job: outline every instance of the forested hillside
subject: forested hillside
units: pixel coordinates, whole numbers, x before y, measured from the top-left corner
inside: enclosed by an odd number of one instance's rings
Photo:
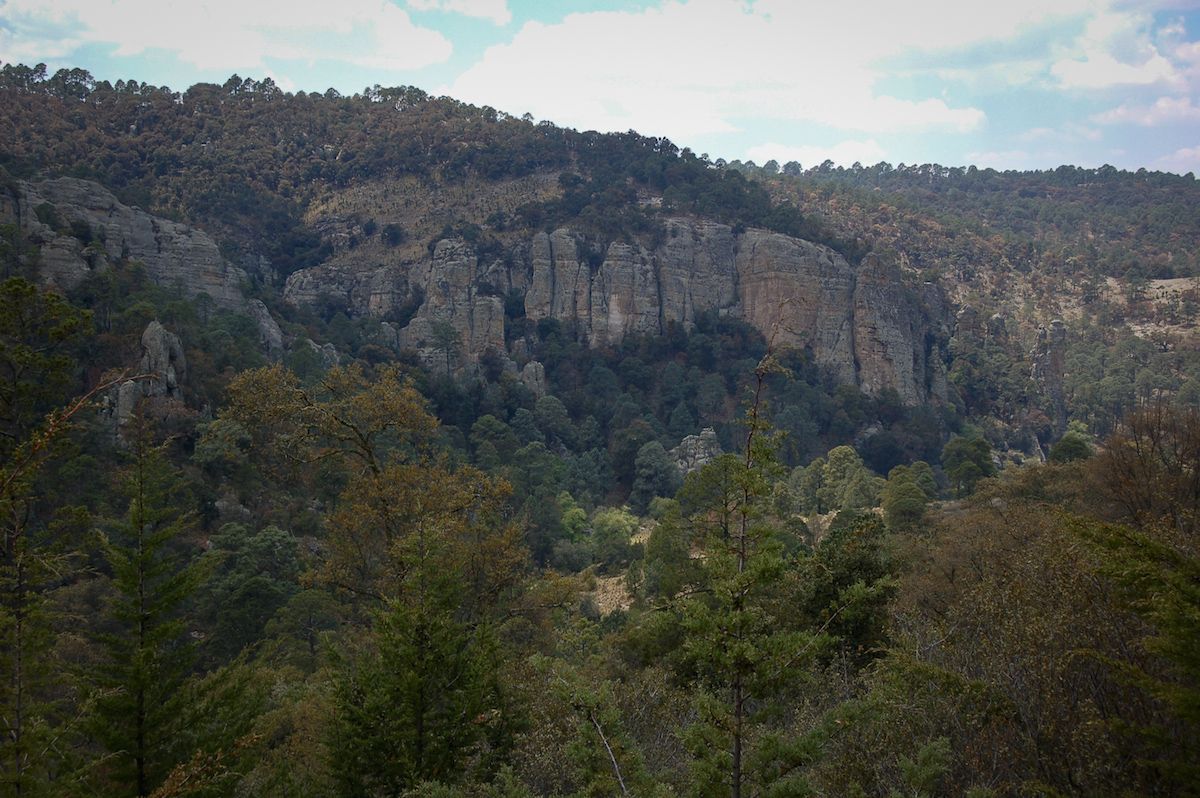
[[[1197,187],[1191,177],[1063,167],[1053,172],[724,163],[640,134],[581,133],[405,88],[372,87],[357,95],[283,93],[268,79],[171,89],[9,64],[0,70],[0,594],[0,795],[560,796],[783,795],[1189,795],[1198,785],[1200,356],[1196,346]]]

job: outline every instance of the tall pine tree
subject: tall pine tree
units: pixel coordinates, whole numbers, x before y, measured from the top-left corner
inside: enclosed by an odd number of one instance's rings
[[[755,391],[747,412],[743,454],[724,456],[690,476],[681,494],[698,557],[696,583],[682,592],[672,609],[685,637],[675,665],[691,685],[695,699],[697,721],[684,731],[684,741],[693,757],[693,785],[696,796],[801,795],[806,789],[799,769],[813,753],[787,731],[789,701],[809,659],[820,650],[824,635],[805,626],[790,598],[797,593],[796,574],[788,552],[795,548],[779,519],[773,517],[772,485],[784,475],[775,455],[776,442],[764,419],[764,392],[767,375],[778,366],[769,353],[757,367]]]
[[[152,445],[146,429],[138,429],[132,443],[132,461],[125,476],[123,489],[129,501],[125,518],[100,535],[100,550],[110,571],[112,592],[107,608],[106,631],[98,637],[106,657],[95,673],[96,701],[93,732],[106,753],[98,762],[95,775],[101,790],[120,795],[148,796],[177,762],[172,740],[181,716],[180,696],[193,656],[180,609],[204,578],[203,561],[198,558],[188,563],[180,541],[191,520],[182,509],[187,496],[182,481],[167,459],[163,447]]]

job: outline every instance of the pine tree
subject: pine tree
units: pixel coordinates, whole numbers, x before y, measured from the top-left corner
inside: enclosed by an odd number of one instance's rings
[[[0,470],[3,487],[0,502],[3,525],[0,540],[0,664],[3,668],[3,678],[0,682],[0,733],[3,737],[0,794],[20,796],[41,795],[49,772],[54,765],[50,742],[54,737],[60,703],[52,698],[61,685],[53,654],[53,632],[54,610],[49,591],[69,563],[66,555],[53,551],[33,516],[32,474],[13,468]],[[16,452],[17,459],[26,454],[23,447]]]
[[[425,782],[459,780],[469,768],[487,773],[496,767],[494,752],[504,749],[511,724],[499,678],[503,657],[493,631],[499,599],[518,578],[525,559],[518,526],[506,518],[509,485],[467,465],[454,470],[429,447],[438,422],[427,412],[421,395],[394,369],[383,368],[374,380],[356,368],[331,370],[313,387],[301,386],[294,375],[276,367],[241,374],[230,387],[232,401],[224,416],[242,422],[259,443],[258,455],[279,464],[322,465],[342,487],[326,518],[325,560],[317,573],[322,582],[354,598],[357,619],[371,624],[354,630],[349,650],[341,650],[327,747],[340,791],[346,795],[400,794]]]
[[[690,476],[681,498],[689,509],[694,543],[701,551],[697,582],[674,607],[686,637],[677,666],[692,680],[698,720],[684,732],[684,741],[693,756],[694,794],[706,796],[728,795],[735,798],[769,789],[771,795],[799,794],[805,787],[797,767],[811,755],[803,742],[793,742],[785,732],[786,703],[808,658],[819,651],[824,635],[801,627],[788,597],[794,590],[782,523],[772,517],[772,484],[783,475],[775,456],[776,442],[764,423],[763,393],[767,374],[777,367],[769,354],[757,367],[755,393],[746,418],[745,450],[740,458],[725,456]]]
[[[106,381],[61,410],[50,411],[40,427],[26,432],[0,465],[0,709],[0,734],[5,742],[0,755],[0,786],[5,794],[26,796],[43,794],[52,775],[62,784],[66,782],[71,768],[64,744],[74,725],[65,716],[72,691],[66,689],[62,663],[56,661],[53,650],[53,625],[59,618],[51,594],[77,566],[76,553],[57,545],[50,520],[41,509],[36,484],[39,473],[71,426],[74,417],[90,405],[92,398],[114,384]]]
[[[185,564],[177,546],[191,519],[181,511],[182,485],[161,447],[153,446],[144,428],[134,436],[132,457],[123,488],[130,502],[125,518],[99,537],[102,556],[111,573],[112,597],[108,607],[108,630],[98,637],[107,658],[95,675],[97,698],[93,727],[96,738],[108,755],[97,765],[99,783],[115,794],[149,795],[175,763],[171,737],[180,717],[180,694],[193,656],[179,610],[204,579],[203,560]]]

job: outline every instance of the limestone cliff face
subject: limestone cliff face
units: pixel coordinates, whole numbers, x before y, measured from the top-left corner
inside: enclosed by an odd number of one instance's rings
[[[38,274],[43,283],[68,291],[93,273],[102,272],[120,260],[140,261],[152,283],[179,290],[185,296],[193,298],[205,293],[219,307],[247,314],[258,326],[262,350],[273,360],[282,356],[287,342],[278,324],[261,300],[247,301],[242,289],[248,275],[245,270],[226,261],[214,240],[206,232],[121,204],[114,195],[95,182],[66,178],[37,182],[18,182],[12,190],[0,192],[0,222],[17,224],[28,239],[39,244]],[[270,272],[269,264],[263,259],[250,266],[260,273]],[[387,275],[376,275],[376,282],[387,283]]]
[[[157,320],[152,320],[145,329],[141,338],[142,356],[137,370],[138,378],[127,380],[114,388],[106,399],[108,405],[105,412],[112,425],[112,432],[119,438],[132,417],[139,402],[143,399],[163,399],[180,401],[182,397],[181,383],[186,379],[187,366],[183,348],[178,336],[165,329]]]
[[[430,260],[417,266],[412,277],[423,289],[425,300],[410,323],[399,332],[399,347],[415,349],[428,361],[444,360],[446,349],[452,342],[443,338],[443,330],[454,332],[453,347],[458,355],[477,355],[490,347],[504,351],[504,305],[499,297],[486,292],[478,259],[470,246],[460,241],[444,240],[438,243]]]
[[[777,234],[749,230],[741,239],[737,255],[741,316],[779,346],[809,347],[817,361],[829,367],[845,382],[856,382],[856,354],[854,344],[854,271],[842,257],[823,247]]]
[[[121,204],[112,194],[94,182],[70,178],[61,178],[37,183],[19,182],[15,196],[10,196],[6,211],[33,240],[41,241],[41,275],[44,280],[66,290],[76,285],[93,271],[106,269],[110,262],[126,258],[142,262],[151,280],[160,285],[180,288],[187,297],[207,293],[218,306],[245,311],[246,301],[240,288],[247,274],[223,258],[214,240],[204,232]],[[38,218],[37,207],[48,204],[63,225],[89,234],[90,243],[51,227]]]
[[[942,322],[929,314],[939,301],[927,297],[894,267],[868,257],[858,268],[827,247],[761,230],[734,231],[727,225],[689,219],[667,220],[663,242],[652,249],[620,241],[610,245],[601,259],[591,255],[580,236],[566,229],[536,235],[511,249],[506,259],[485,264],[463,240],[440,241],[427,261],[399,266],[318,267],[293,274],[287,281],[284,298],[295,303],[311,302],[323,293],[344,297],[356,314],[380,315],[420,299],[416,314],[398,334],[398,343],[432,358],[435,348],[444,354],[445,343],[436,343],[437,331],[452,327],[461,355],[470,360],[489,347],[504,348],[504,306],[499,294],[524,294],[524,313],[531,320],[550,318],[575,322],[578,331],[594,346],[616,343],[629,335],[663,333],[671,323],[691,327],[700,313],[713,312],[743,318],[780,346],[802,346],[840,378],[874,394],[892,387],[910,404],[945,395],[944,369],[934,333]]]

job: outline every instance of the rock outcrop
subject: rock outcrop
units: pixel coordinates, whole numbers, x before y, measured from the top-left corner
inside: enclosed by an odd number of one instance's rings
[[[142,353],[135,377],[122,383],[114,389],[114,395],[110,397],[108,411],[113,423],[113,432],[118,436],[132,418],[138,403],[144,399],[182,400],[182,381],[186,378],[187,368],[183,348],[178,336],[166,329],[155,319],[149,323],[141,338]]]
[[[261,349],[273,360],[282,357],[286,342],[278,324],[261,300],[247,301],[243,291],[248,271],[225,260],[211,236],[199,230],[120,203],[113,194],[95,182],[68,177],[38,182],[19,181],[7,191],[0,191],[0,222],[18,224],[26,238],[39,246],[38,271],[41,282],[65,290],[73,289],[90,274],[102,272],[124,259],[142,264],[149,279],[157,285],[178,290],[188,298],[207,296],[216,307],[249,315],[259,329]],[[261,280],[272,280],[275,274],[266,258],[246,256],[244,262]]]
[[[511,248],[504,258],[485,261],[464,240],[442,240],[427,260],[408,264],[354,263],[347,252],[333,264],[297,272],[287,279],[284,298],[300,305],[324,296],[343,297],[353,314],[386,316],[398,308],[420,303],[406,326],[398,331],[398,345],[444,365],[448,346],[453,345],[462,366],[489,348],[504,350],[506,317],[502,296],[523,296],[523,311],[528,320],[555,319],[568,323],[594,347],[618,343],[628,335],[664,333],[671,325],[693,326],[700,314],[714,313],[743,318],[779,346],[803,347],[839,378],[874,394],[892,388],[909,404],[945,396],[944,354],[939,343],[944,320],[931,317],[931,308],[943,313],[934,287],[915,286],[894,265],[869,256],[857,268],[828,247],[762,230],[736,232],[727,225],[689,219],[668,219],[662,242],[653,248],[615,241],[601,255],[569,229],[540,234]]]
[[[240,287],[247,274],[223,258],[214,240],[206,233],[123,204],[97,183],[72,178],[62,178],[35,183],[20,182],[6,209],[30,239],[41,243],[41,278],[63,289],[72,288],[92,272],[105,270],[111,262],[127,258],[142,263],[150,279],[161,286],[176,287],[188,298],[207,293],[218,306],[243,311],[247,303]]]
[[[261,349],[273,360],[277,360],[282,356],[284,349],[284,337],[282,331],[266,306],[261,300],[254,299],[250,302],[247,309],[250,316],[255,322],[259,331],[259,341]]]
[[[721,454],[722,450],[716,434],[713,428],[704,428],[699,434],[686,436],[677,446],[670,450],[669,455],[679,470],[681,475],[685,475],[700,468],[710,462]]]
[[[549,392],[543,364],[537,361],[529,361],[521,371],[519,377],[522,382],[536,398],[541,398]]]
[[[311,339],[305,338],[298,343],[297,347],[303,347],[315,355],[323,369],[329,369],[340,364],[341,358],[340,354],[336,348],[332,343],[327,343],[320,345]]]
[[[504,351],[504,305],[501,298],[492,294],[481,279],[480,264],[473,249],[463,241],[442,240],[437,245],[429,262],[421,265],[417,277],[425,298],[416,315],[399,334],[399,347],[415,350],[431,363],[463,355],[476,356],[489,348]]]

